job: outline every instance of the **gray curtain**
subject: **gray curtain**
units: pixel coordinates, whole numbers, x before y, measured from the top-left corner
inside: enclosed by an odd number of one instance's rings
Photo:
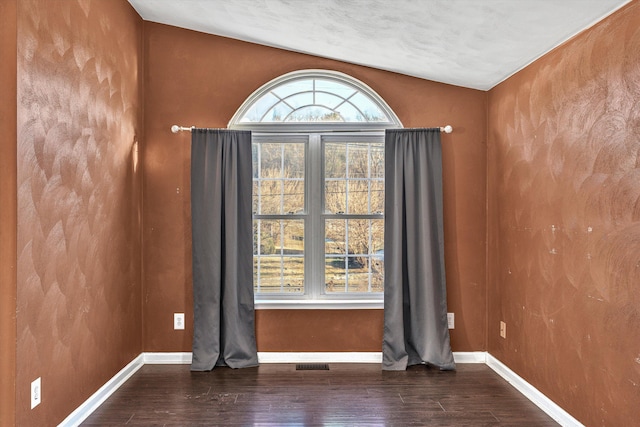
[[[444,370],[455,370],[447,322],[446,288],[443,246],[442,153],[439,129],[404,129],[400,130],[387,130],[385,137],[385,254],[383,370],[405,370],[409,365],[430,364]]]
[[[194,313],[193,357],[191,371],[208,371],[219,365],[235,368],[258,366],[256,345],[253,285],[252,201],[252,161],[251,132],[214,129],[192,129],[191,171],[191,191]]]

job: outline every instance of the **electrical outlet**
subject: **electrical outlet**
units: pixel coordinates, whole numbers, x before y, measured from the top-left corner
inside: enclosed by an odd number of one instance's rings
[[[184,313],[174,313],[174,330],[184,330],[185,326]]]
[[[448,329],[454,329],[455,327],[455,317],[454,313],[447,313]]]
[[[500,321],[500,335],[501,337],[506,339],[506,324],[504,321]]]
[[[41,393],[41,377],[39,377],[31,383],[31,409],[35,408],[35,407],[41,403],[42,396]]]

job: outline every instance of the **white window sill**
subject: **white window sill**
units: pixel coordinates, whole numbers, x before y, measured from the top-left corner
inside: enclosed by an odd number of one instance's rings
[[[277,309],[325,309],[329,310],[346,309],[383,309],[383,300],[256,300],[254,304],[256,310]]]

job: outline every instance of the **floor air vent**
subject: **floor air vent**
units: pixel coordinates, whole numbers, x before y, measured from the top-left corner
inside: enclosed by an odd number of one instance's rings
[[[328,364],[324,363],[308,363],[304,364],[297,364],[296,366],[296,370],[329,370],[329,368]]]

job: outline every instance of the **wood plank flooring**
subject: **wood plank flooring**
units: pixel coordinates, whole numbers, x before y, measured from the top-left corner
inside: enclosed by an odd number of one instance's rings
[[[264,364],[257,368],[240,369],[216,368],[210,372],[191,373],[188,365],[145,365],[84,422],[83,426],[361,426],[556,426],[554,421],[484,364],[458,364],[457,371],[442,371],[424,366],[416,366],[400,372],[383,372],[379,364],[329,364],[330,370],[296,370],[295,364]]]

